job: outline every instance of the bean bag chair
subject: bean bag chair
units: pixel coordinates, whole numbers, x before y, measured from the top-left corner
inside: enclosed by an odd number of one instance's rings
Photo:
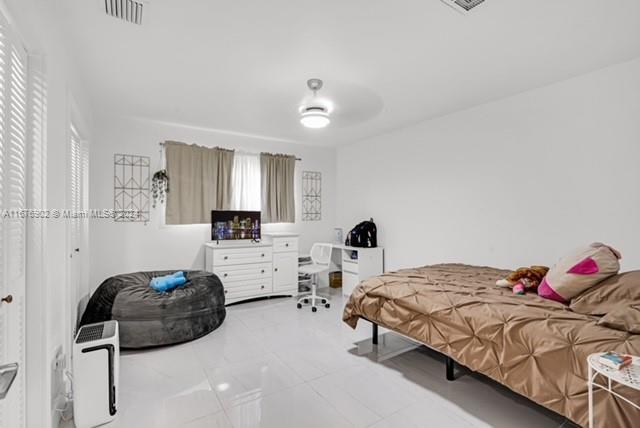
[[[90,299],[80,322],[80,326],[110,320],[117,320],[119,324],[120,348],[142,348],[180,343],[190,341],[206,335],[221,325],[226,316],[224,290],[221,282],[215,274],[199,271],[184,271],[188,282],[184,285],[168,292],[157,292],[148,285],[152,278],[171,274],[176,271],[156,271],[154,272],[139,272],[120,275],[109,278],[102,283]]]

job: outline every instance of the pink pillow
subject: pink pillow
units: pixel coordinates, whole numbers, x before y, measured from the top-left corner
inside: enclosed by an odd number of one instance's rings
[[[618,261],[621,257],[620,253],[611,247],[601,243],[594,243],[589,246],[560,259],[549,271],[538,288],[538,295],[544,298],[553,300],[563,303],[567,303],[573,298],[607,278],[618,273],[620,267]]]

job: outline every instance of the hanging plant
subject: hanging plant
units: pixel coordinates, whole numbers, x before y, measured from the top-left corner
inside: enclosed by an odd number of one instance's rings
[[[155,172],[152,178],[152,188],[153,208],[155,208],[157,203],[164,204],[166,197],[166,195],[169,191],[169,177],[165,169],[162,169],[156,172]]]

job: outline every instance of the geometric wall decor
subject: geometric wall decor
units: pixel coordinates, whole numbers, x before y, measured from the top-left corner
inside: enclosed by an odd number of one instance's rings
[[[146,156],[142,156],[121,154],[114,154],[114,200],[115,222],[148,222],[150,218],[150,158]]]
[[[320,221],[322,208],[321,203],[322,177],[321,172],[307,171],[302,171],[302,183],[303,181],[302,194],[303,198],[302,205],[302,221]]]

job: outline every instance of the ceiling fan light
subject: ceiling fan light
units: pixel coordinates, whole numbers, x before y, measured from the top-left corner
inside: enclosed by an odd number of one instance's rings
[[[307,107],[301,114],[300,123],[304,126],[308,128],[316,129],[323,128],[330,124],[330,120],[329,115],[326,109],[322,107]]]

